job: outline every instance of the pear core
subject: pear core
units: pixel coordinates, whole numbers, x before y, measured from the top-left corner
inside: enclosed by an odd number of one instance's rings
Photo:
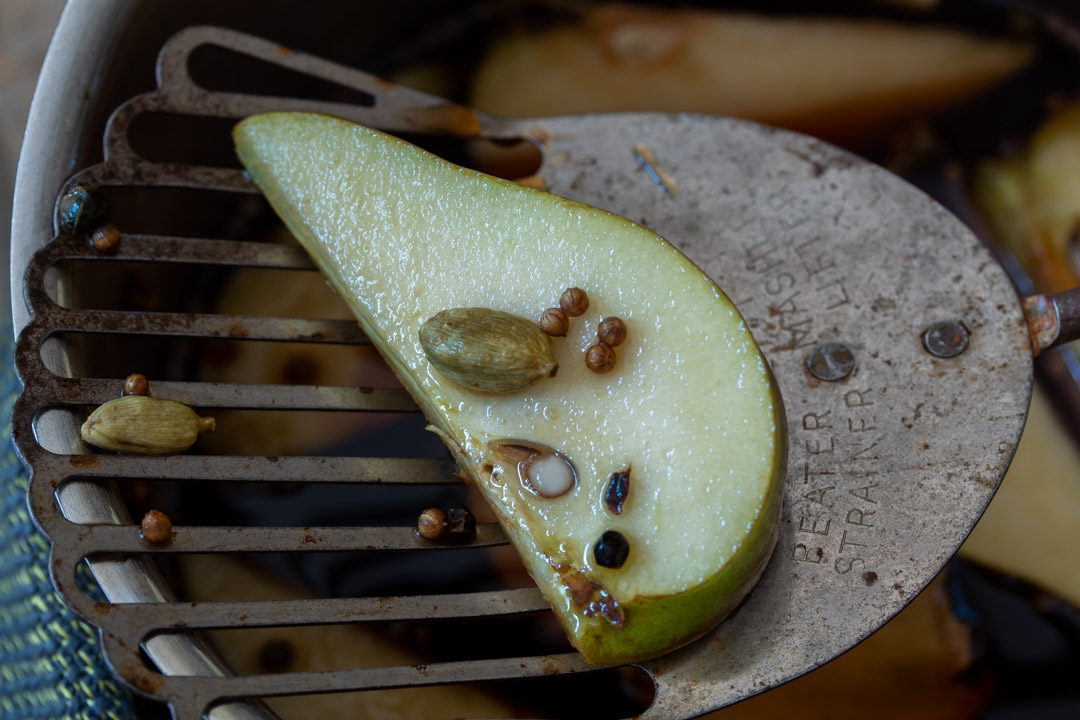
[[[233,132],[239,155],[250,175],[351,308],[468,475],[485,496],[573,642],[591,662],[631,661],[654,656],[699,636],[734,608],[762,573],[778,532],[785,455],[783,410],[770,369],[733,304],[694,264],[656,234],[610,213],[455,166],[396,138],[331,117],[306,113],[273,113],[245,119]],[[479,305],[536,319],[570,287],[584,288],[590,300],[586,313],[571,319],[567,336],[551,342],[559,374],[513,394],[495,396],[468,390],[432,371],[418,339],[419,326],[442,309]],[[544,497],[521,485],[515,465],[491,452],[492,441],[515,437],[555,449],[574,465],[577,483],[559,498]],[[599,376],[583,360],[603,317],[621,317],[628,331],[613,370]],[[597,565],[592,548],[604,532],[615,529],[629,541],[630,553],[622,568]],[[632,483],[619,516],[608,511],[603,496],[611,474],[633,466]]]

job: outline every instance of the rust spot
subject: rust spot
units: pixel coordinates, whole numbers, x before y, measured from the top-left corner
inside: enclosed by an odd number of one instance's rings
[[[100,464],[100,458],[92,455],[77,455],[69,458],[69,463],[72,467],[82,469],[88,469],[96,467]]]
[[[862,574],[862,578],[864,582],[867,586],[873,586],[877,581],[878,577],[876,572],[871,571],[867,571]]]
[[[813,388],[819,387],[823,382],[820,380],[811,373],[808,365],[809,357],[806,357],[801,364],[804,374],[810,387]]]
[[[902,424],[909,429],[913,429],[915,422],[921,418],[921,411],[925,404],[923,401],[915,406],[913,415],[911,419],[904,417],[901,418]]]
[[[129,666],[124,674],[127,680],[133,685],[144,692],[152,695],[156,695],[164,684],[164,680],[161,676],[149,673],[143,668],[136,666]]]
[[[243,324],[237,324],[229,327],[226,331],[229,337],[236,338],[243,338],[249,336],[249,331]]]
[[[1034,356],[1053,345],[1060,333],[1060,321],[1057,306],[1051,297],[1044,295],[1036,295],[1023,299],[1022,306],[1029,332]]]
[[[104,616],[109,614],[111,610],[112,604],[105,602],[94,602],[94,611],[98,614]]]
[[[295,54],[293,50],[281,44],[275,46],[275,50],[276,54],[280,57],[289,57]]]

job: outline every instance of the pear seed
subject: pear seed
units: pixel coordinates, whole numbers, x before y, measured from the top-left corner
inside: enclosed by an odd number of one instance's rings
[[[526,462],[524,476],[530,489],[537,494],[546,498],[555,498],[567,493],[575,485],[575,474],[573,469],[565,458],[555,453],[539,453]]]
[[[503,462],[515,464],[521,484],[527,489],[537,495],[548,499],[562,496],[575,487],[577,478],[575,468],[568,458],[552,448],[539,444],[532,444],[519,441],[498,441],[488,444],[492,451]]]
[[[536,455],[543,452],[554,452],[551,448],[538,444],[530,444],[523,441],[509,440],[502,440],[489,443],[489,447],[500,460],[510,463],[519,464],[527,462]]]
[[[604,501],[608,510],[614,514],[619,515],[622,513],[623,507],[628,494],[631,468],[628,465],[627,468],[621,471],[613,473],[610,477],[604,493]]]

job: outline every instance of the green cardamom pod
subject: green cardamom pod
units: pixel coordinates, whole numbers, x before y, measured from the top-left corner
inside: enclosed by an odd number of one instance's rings
[[[180,402],[140,395],[128,395],[108,401],[95,409],[81,427],[81,435],[84,441],[102,449],[125,453],[162,455],[182,452],[193,445],[199,434],[214,431],[215,418],[198,416],[191,408]]]
[[[434,368],[446,378],[469,389],[496,394],[504,394],[522,390],[541,379],[555,375],[559,365],[554,359],[549,337],[536,324],[513,314],[487,308],[453,308],[441,312],[426,321],[420,328],[419,335],[424,352]]]

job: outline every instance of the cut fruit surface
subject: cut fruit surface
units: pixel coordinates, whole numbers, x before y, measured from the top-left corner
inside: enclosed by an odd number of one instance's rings
[[[271,113],[246,119],[234,131],[238,153],[249,174],[350,307],[472,481],[485,496],[572,641],[591,663],[628,662],[659,655],[706,632],[737,605],[763,571],[778,532],[784,472],[784,413],[771,372],[734,305],[695,265],[656,234],[607,212],[455,166],[391,136],[332,117],[303,113]],[[437,313],[454,308],[489,308],[535,321],[572,286],[588,294],[588,311],[570,319],[567,337],[551,339],[558,375],[505,395],[479,392],[450,381],[431,366],[418,339],[420,327]],[[575,482],[554,498],[536,491],[514,453],[496,451],[507,443],[553,451],[572,465]],[[600,375],[586,367],[585,356],[604,317],[621,317],[627,330],[612,370]],[[610,530],[624,537],[628,546],[619,567],[607,567],[596,560],[597,542]],[[630,469],[619,514],[610,511],[604,497],[612,475]]]

